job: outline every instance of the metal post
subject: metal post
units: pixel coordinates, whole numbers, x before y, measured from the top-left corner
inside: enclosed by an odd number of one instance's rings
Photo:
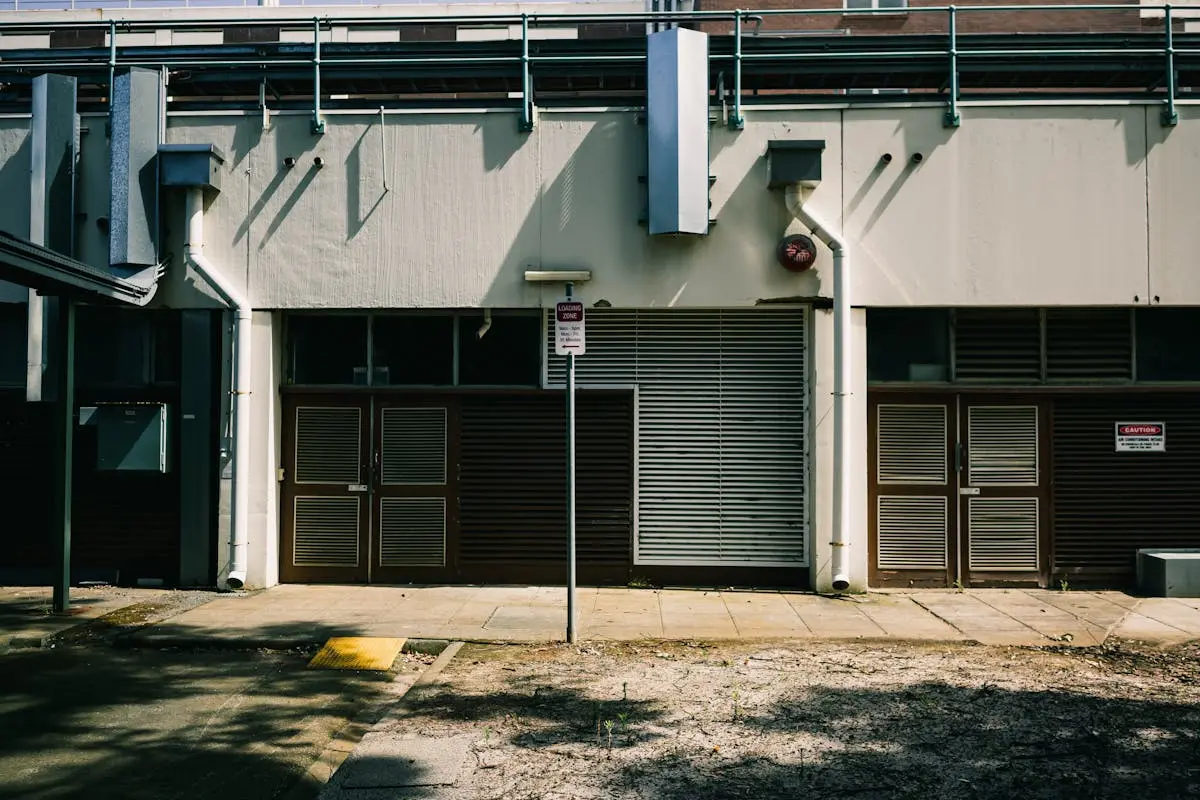
[[[71,571],[71,524],[74,410],[75,306],[72,298],[60,296],[58,304],[57,343],[60,349],[57,403],[54,423],[55,469],[53,492],[55,515],[55,550],[53,570],[53,611],[65,612],[70,606],[69,594]]]
[[[957,127],[961,124],[957,105],[959,97],[959,76],[957,66],[958,55],[957,42],[957,22],[956,18],[957,10],[955,6],[948,6],[949,59],[949,96],[948,107],[944,117],[944,127]]]
[[[735,13],[735,42],[734,65],[734,106],[733,113],[728,122],[728,127],[732,130],[743,130],[744,124],[741,107],[742,87],[742,27],[743,13],[739,8]]]
[[[522,71],[522,115],[519,128],[521,132],[531,132],[534,128],[534,116],[532,94],[532,81],[530,63],[529,30],[527,13],[521,15],[522,47],[521,65]]]
[[[313,24],[314,36],[313,66],[314,86],[314,100],[312,124],[312,134],[323,134],[325,130],[325,123],[321,114],[321,54],[320,35],[321,31],[319,18],[314,18]]]
[[[380,106],[379,112],[380,116],[381,140],[381,162],[383,177],[383,193],[390,192],[387,152],[386,121],[386,114],[384,106]],[[373,369],[368,374],[373,376]]]
[[[109,71],[108,94],[108,101],[111,109],[113,103],[115,80],[115,72],[117,60],[117,41],[116,24],[115,21],[110,23],[109,30],[109,57],[108,61]]]
[[[1169,4],[1164,7],[1167,96],[1166,105],[1162,113],[1161,121],[1164,126],[1175,126],[1178,122],[1178,114],[1176,108],[1176,89],[1177,79],[1175,65],[1175,50],[1173,44],[1172,8]]]
[[[577,639],[576,620],[576,488],[575,472],[576,450],[575,399],[575,354],[570,352],[566,356],[568,391],[567,409],[568,449],[567,477],[568,489],[567,513],[568,517],[568,559],[567,610],[568,616],[566,636],[568,643],[575,643]],[[569,282],[566,285],[566,298],[571,300],[573,293],[573,284]]]

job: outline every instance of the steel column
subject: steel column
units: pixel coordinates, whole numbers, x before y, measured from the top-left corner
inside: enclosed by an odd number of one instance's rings
[[[61,296],[58,303],[57,342],[60,352],[57,378],[58,388],[54,419],[53,434],[55,454],[55,467],[53,479],[54,534],[53,593],[53,612],[65,612],[70,606],[72,489],[74,417],[75,310],[74,298]]]

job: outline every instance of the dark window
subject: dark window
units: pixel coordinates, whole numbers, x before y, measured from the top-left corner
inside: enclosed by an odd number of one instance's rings
[[[894,309],[879,308],[868,310],[868,381],[944,382],[949,380],[949,335],[948,312],[943,309]]]
[[[82,386],[138,386],[178,381],[179,373],[179,318],[177,312],[162,310],[137,310],[82,306],[76,311],[76,379]]]
[[[99,26],[83,28],[58,28],[51,31],[49,38],[49,47],[53,49],[100,48],[106,45],[106,29]]]
[[[373,330],[375,385],[449,386],[453,384],[454,317],[447,314],[435,316],[399,315],[375,317]]]
[[[223,29],[223,43],[228,44],[242,44],[275,43],[280,42],[280,28],[271,26],[238,26]]]
[[[1186,308],[1150,308],[1136,310],[1137,377],[1139,381],[1200,381],[1200,309]]]
[[[297,384],[365,385],[367,381],[367,317],[347,315],[290,315],[287,322],[288,348],[288,371],[291,382]]]
[[[23,303],[0,303],[0,386],[23,386],[26,378],[26,333],[27,305]]]
[[[483,337],[478,336],[485,323],[484,314],[466,314],[459,319],[459,385],[490,385],[535,386],[539,383],[541,370],[542,335],[541,318],[536,315],[511,315],[493,314]]]

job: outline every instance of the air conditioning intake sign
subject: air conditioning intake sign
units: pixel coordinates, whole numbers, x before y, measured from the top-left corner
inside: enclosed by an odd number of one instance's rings
[[[1165,422],[1116,422],[1115,427],[1115,451],[1120,452],[1165,452]]]

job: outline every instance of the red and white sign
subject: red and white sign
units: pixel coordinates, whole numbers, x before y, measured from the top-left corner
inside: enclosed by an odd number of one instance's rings
[[[1118,452],[1165,452],[1165,423],[1159,422],[1116,422],[1115,426],[1116,444],[1114,449]]]
[[[583,303],[575,300],[565,299],[557,302],[555,309],[556,354],[561,356],[569,354],[582,355],[586,352],[585,335],[585,313]]]

